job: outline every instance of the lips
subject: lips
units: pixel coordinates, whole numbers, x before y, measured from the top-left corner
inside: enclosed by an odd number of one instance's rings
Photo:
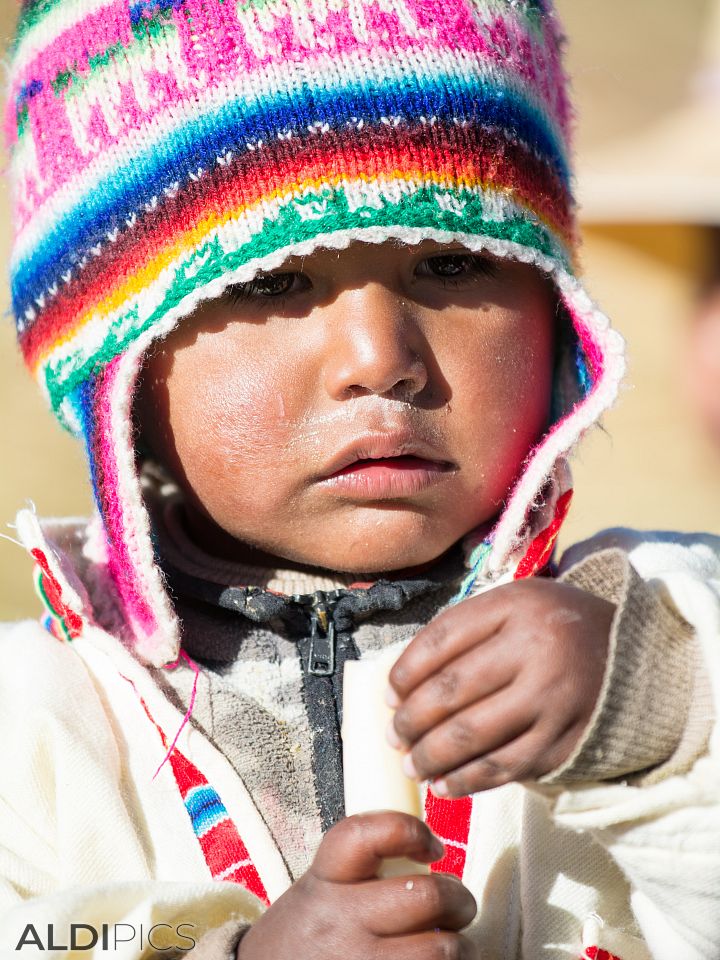
[[[369,458],[357,460],[331,475],[337,477],[347,475],[354,472],[379,471],[377,470],[398,471],[437,470],[443,472],[446,468],[445,464],[410,455],[388,458]]]
[[[391,469],[406,469],[413,470],[421,468],[451,469],[453,464],[443,458],[428,444],[406,434],[377,434],[357,438],[339,452],[326,466],[322,472],[322,478],[327,479],[367,467],[383,465]]]
[[[328,463],[319,479],[320,485],[341,496],[347,495],[357,499],[385,500],[411,497],[440,482],[455,469],[454,464],[444,458],[430,445],[406,434],[367,435],[357,439],[343,449]]]

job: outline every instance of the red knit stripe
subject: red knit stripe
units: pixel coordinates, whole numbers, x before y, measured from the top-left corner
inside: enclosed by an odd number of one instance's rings
[[[516,580],[528,578],[533,576],[544,568],[550,560],[561,527],[569,509],[573,494],[573,490],[569,489],[559,497],[555,509],[554,517],[550,524],[532,541],[525,555],[518,566],[514,576]]]
[[[259,897],[265,904],[269,904],[269,898],[256,868],[252,862],[246,863],[250,858],[247,850],[232,821],[228,819],[216,825],[198,840],[213,878],[221,878],[223,882],[232,882],[239,883]],[[237,862],[243,864],[228,875],[227,869]]]
[[[269,906],[270,902],[266,891],[257,871],[253,865],[249,865],[240,868],[230,875],[225,877],[225,881],[236,883],[253,893],[267,905]]]
[[[196,787],[205,785],[208,781],[191,762],[176,749],[172,753],[169,759],[182,797],[184,800],[190,790]]]
[[[438,798],[428,788],[425,806],[425,821],[432,831],[442,840],[449,840],[462,845],[446,844],[446,853],[443,859],[432,865],[431,871],[451,873],[462,879],[467,855],[466,847],[468,842],[472,807],[472,797],[466,797],[450,800]]]
[[[235,864],[250,860],[248,851],[233,821],[229,817],[212,827],[201,837],[197,838],[213,879],[222,876],[223,881],[239,883],[262,900],[265,904],[269,904],[269,898],[256,868],[252,862],[245,864],[229,874],[225,872]],[[177,784],[184,800],[190,790],[196,787],[208,785],[208,781],[193,764],[176,749],[172,754],[170,760]]]
[[[462,878],[466,861],[467,851],[463,849],[447,844],[445,856],[430,868],[434,872],[440,872],[453,874],[459,878]]]
[[[198,840],[213,877],[225,872],[232,865],[249,859],[248,852],[235,827],[230,819],[226,819],[216,824]]]
[[[33,368],[48,347],[72,330],[79,317],[93,309],[142,264],[149,261],[212,214],[221,217],[243,204],[254,204],[275,191],[286,191],[296,183],[312,180],[330,170],[339,177],[375,179],[396,171],[406,176],[416,170],[432,170],[443,178],[479,180],[514,194],[518,200],[544,216],[564,235],[571,230],[567,195],[560,182],[542,161],[522,145],[509,143],[503,136],[471,128],[447,130],[438,125],[430,137],[425,129],[403,131],[402,136],[388,126],[373,131],[372,143],[359,142],[352,132],[336,134],[323,140],[279,141],[265,148],[263,166],[259,166],[256,154],[245,154],[184,186],[175,198],[164,197],[156,210],[139,217],[135,227],[124,232],[115,243],[107,242],[103,253],[92,261],[61,291],[27,331],[21,342],[26,361]]]
[[[70,637],[75,640],[82,633],[83,623],[81,616],[70,608],[63,599],[62,587],[52,572],[45,554],[37,548],[30,550],[31,555],[40,568],[43,576],[42,585],[49,604],[54,614],[63,621]]]
[[[581,960],[622,960],[619,957],[605,950],[600,949],[594,945],[590,947],[586,948],[584,957]]]
[[[229,818],[216,825],[200,838],[196,836],[213,878],[221,876],[224,882],[236,882],[260,898],[268,906],[269,898],[258,872],[253,863],[243,863],[251,859],[247,850],[232,820]],[[176,749],[171,753],[170,762],[183,801],[193,787],[208,785],[208,781],[194,765]],[[148,718],[160,735],[163,746],[167,746],[167,738],[152,716],[144,699],[139,697],[142,706]],[[243,864],[229,874],[225,872],[236,863]]]

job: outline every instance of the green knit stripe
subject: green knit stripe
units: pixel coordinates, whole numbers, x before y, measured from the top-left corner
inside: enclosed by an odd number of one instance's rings
[[[71,353],[64,344],[62,357],[52,353],[39,373],[45,384],[51,405],[60,419],[64,420],[60,406],[68,394],[100,367],[121,353],[148,328],[158,323],[192,293],[252,262],[309,241],[319,241],[339,232],[352,231],[358,240],[372,228],[422,229],[473,235],[515,243],[534,250],[570,269],[566,252],[551,231],[528,210],[524,215],[512,204],[506,218],[502,217],[504,198],[466,189],[451,190],[425,185],[412,194],[403,193],[399,187],[394,197],[375,198],[372,206],[350,206],[343,188],[326,187],[278,205],[270,218],[258,218],[250,225],[248,218],[224,228],[223,243],[217,233],[179,258],[174,268],[167,268],[168,280],[161,302],[149,311],[141,308],[142,298],[134,297],[120,315],[114,315],[102,339],[102,348],[90,352],[84,346],[84,328],[78,333]]]
[[[49,13],[63,2],[63,0],[27,0],[22,9],[16,30],[15,39],[15,44],[19,41]]]

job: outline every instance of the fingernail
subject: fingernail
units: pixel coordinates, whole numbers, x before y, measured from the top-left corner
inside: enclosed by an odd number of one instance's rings
[[[408,777],[412,779],[418,779],[418,775],[412,759],[412,754],[408,753],[403,760],[403,770]]]
[[[391,719],[386,729],[386,739],[391,746],[396,749],[402,749],[403,745],[395,730],[394,721]]]
[[[390,708],[395,709],[400,705],[400,699],[398,695],[392,686],[388,686],[385,693],[385,700],[387,704]]]
[[[442,779],[431,782],[430,787],[435,795],[441,798],[446,797],[449,792],[448,786],[446,780]]]

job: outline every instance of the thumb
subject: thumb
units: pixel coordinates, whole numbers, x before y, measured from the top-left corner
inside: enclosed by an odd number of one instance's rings
[[[391,811],[380,811],[351,816],[339,822],[327,833],[318,849],[311,870],[320,879],[338,883],[354,883],[376,877],[382,861],[389,858],[404,857],[423,863],[430,863],[440,859],[444,854],[443,844],[421,820],[408,814]]]

